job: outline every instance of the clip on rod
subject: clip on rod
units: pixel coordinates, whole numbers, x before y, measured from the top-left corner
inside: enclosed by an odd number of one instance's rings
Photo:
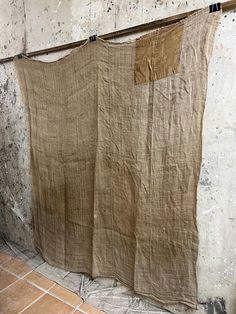
[[[96,39],[97,35],[93,35],[89,37],[89,41],[92,42],[96,41]]]
[[[216,3],[209,6],[209,12],[212,13],[218,11],[222,10],[221,9],[221,3]]]

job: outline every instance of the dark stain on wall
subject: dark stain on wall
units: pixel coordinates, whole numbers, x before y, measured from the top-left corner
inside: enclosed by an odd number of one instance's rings
[[[7,92],[8,91],[9,79],[7,79],[5,83],[2,85],[4,93],[5,92]]]
[[[25,147],[28,140],[28,130],[26,124],[27,112],[24,106],[17,97],[19,92],[16,82],[16,76],[13,65],[9,63],[0,67],[1,72],[0,87],[0,133],[1,135],[0,146],[0,224],[1,236],[8,240],[12,241],[34,250],[33,241],[33,237],[31,221],[31,196],[29,180],[29,167],[28,169],[29,151],[25,151],[23,155],[21,147]]]
[[[224,299],[225,298],[219,297],[214,298],[216,299],[209,298],[206,303],[205,305],[205,309],[207,314],[227,314],[226,309],[226,303]]]
[[[216,298],[214,301],[214,307],[217,314],[226,314],[226,309],[225,300],[222,298]]]

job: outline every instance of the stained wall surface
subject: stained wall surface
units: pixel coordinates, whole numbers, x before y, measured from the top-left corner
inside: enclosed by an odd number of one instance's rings
[[[215,302],[215,313],[219,313],[223,313],[223,303],[226,302],[227,313],[236,313],[236,208],[236,52],[236,10],[223,14],[217,31],[213,54],[209,68],[208,93],[203,126],[203,156],[201,176],[198,188],[198,224],[200,239],[198,266],[199,301],[207,303],[208,313],[213,313],[211,301]],[[99,35],[105,33],[203,7],[214,2],[206,0],[193,1],[167,0],[133,0],[129,1],[121,0],[88,1],[82,0],[42,0],[38,1],[22,0],[0,0],[0,58],[17,54],[23,51],[32,51],[86,38],[95,33]],[[0,65],[0,210],[0,230],[8,238],[29,247],[33,248],[31,221],[31,194],[29,170],[30,166],[29,149],[29,133],[27,119],[27,111],[22,101],[14,67],[11,63]],[[38,57],[42,60],[50,61],[69,52],[65,52]],[[217,306],[222,309],[216,312]]]

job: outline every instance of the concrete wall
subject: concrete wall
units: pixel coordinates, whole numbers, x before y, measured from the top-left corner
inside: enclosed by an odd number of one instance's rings
[[[198,266],[199,300],[207,303],[208,313],[223,313],[222,307],[225,300],[228,314],[236,314],[236,169],[236,12],[229,12],[222,15],[219,27],[216,36],[215,45],[209,71],[208,94],[204,119],[203,138],[203,158],[201,175],[198,191],[198,223],[200,239]],[[32,51],[86,38],[94,33],[101,34],[202,7],[213,2],[206,0],[193,1],[169,0],[133,0],[129,1],[119,0],[40,0],[36,1],[28,0],[0,0],[0,28],[2,32],[0,39],[0,58],[5,56],[14,55],[22,51]],[[29,151],[29,136],[27,118],[27,112],[22,102],[14,68],[11,62],[0,66],[0,185],[0,231],[14,241],[32,248],[31,211],[31,197],[29,171],[30,166]],[[69,52],[63,52],[39,57],[43,60],[52,60]]]
[[[29,141],[26,109],[22,101],[14,67],[12,63],[0,64],[0,232],[6,234],[14,241],[33,248],[33,238],[30,224],[31,220],[31,206],[29,168]],[[26,28],[24,12],[24,5],[23,0],[14,0],[10,1],[4,0],[0,0],[0,28],[1,32],[0,41],[0,58],[20,53],[24,50],[25,42],[25,32]]]

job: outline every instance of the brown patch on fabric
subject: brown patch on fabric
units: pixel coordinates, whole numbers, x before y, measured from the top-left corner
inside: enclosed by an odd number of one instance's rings
[[[174,74],[178,73],[182,43],[182,38],[184,26],[182,22],[178,24],[169,26],[170,27],[163,28],[157,31],[139,38],[136,42],[136,49],[135,72],[135,80],[136,84],[142,84],[147,82],[161,79]]]

